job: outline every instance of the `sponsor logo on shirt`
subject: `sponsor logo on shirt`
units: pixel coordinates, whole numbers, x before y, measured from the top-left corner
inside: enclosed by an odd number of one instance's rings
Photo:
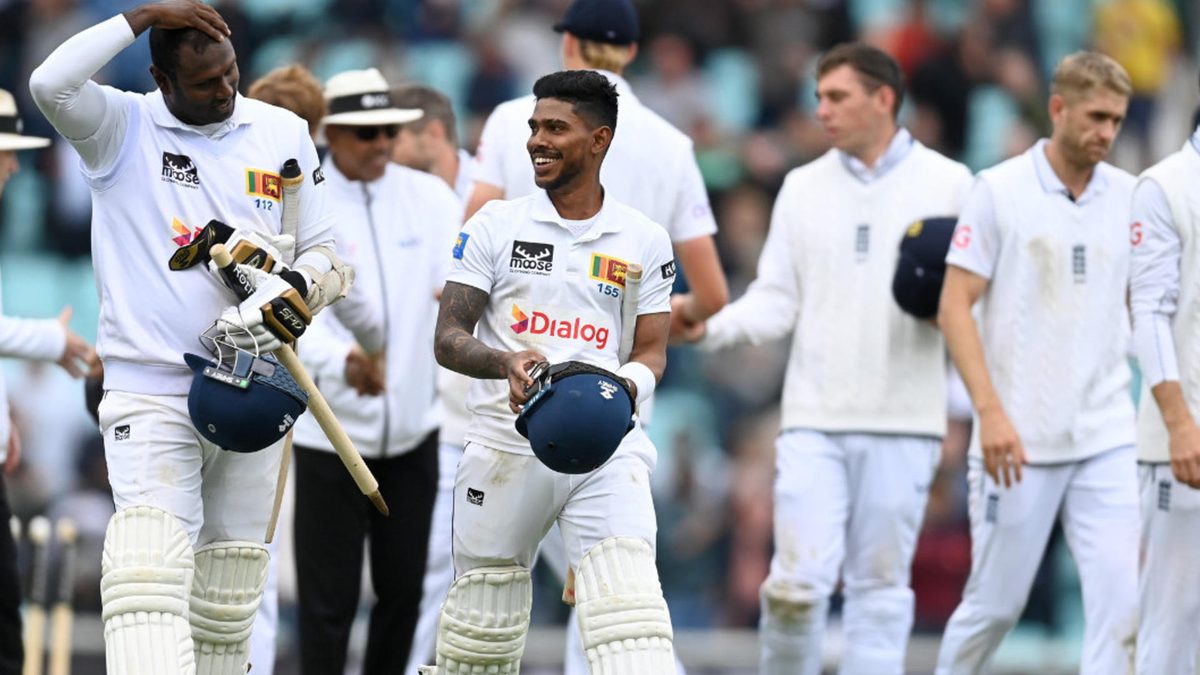
[[[952,244],[955,249],[966,249],[970,245],[972,237],[972,229],[970,225],[961,224],[957,227],[953,235]]]
[[[514,303],[511,312],[514,323],[510,325],[514,333],[531,342],[539,342],[553,338],[593,345],[596,350],[606,349],[609,340],[610,332],[608,327],[600,326],[598,321],[576,315],[560,310],[532,310],[527,313]]]
[[[173,216],[171,224],[171,228],[175,235],[172,239],[173,243],[180,247],[186,246],[191,243],[194,239],[202,230],[198,227],[189,229],[187,225],[183,223],[177,218]]]
[[[123,425],[114,428],[114,441],[121,441],[128,440],[131,435],[131,429],[130,425]]]
[[[282,187],[281,178],[278,174],[258,169],[248,169],[246,171],[246,185],[247,195],[279,201],[282,195]]]
[[[1075,284],[1081,284],[1086,282],[1086,247],[1082,244],[1078,244],[1073,247],[1072,254],[1072,264],[1074,280]]]
[[[553,269],[554,246],[550,244],[520,241],[514,241],[510,261],[510,271],[513,272],[542,275],[548,275]]]
[[[626,283],[626,277],[629,265],[626,261],[599,254],[592,254],[589,276],[593,279],[612,284],[624,289]]]
[[[465,247],[469,239],[469,234],[461,232],[458,235],[452,250],[452,258],[461,260],[463,257]]]
[[[1158,483],[1158,490],[1157,509],[1164,511],[1170,511],[1171,493],[1171,482],[1163,480]]]
[[[325,178],[324,174],[320,166],[319,166],[314,169],[312,173],[313,181],[314,185],[324,182]]]
[[[856,260],[861,263],[866,259],[869,252],[870,238],[870,226],[866,224],[859,224],[856,229],[855,246]]]
[[[673,260],[666,263],[661,266],[661,275],[664,280],[674,277],[677,273],[676,262]]]
[[[191,158],[185,155],[179,155],[163,151],[161,180],[171,183],[195,189],[199,187],[200,181],[197,169]]]

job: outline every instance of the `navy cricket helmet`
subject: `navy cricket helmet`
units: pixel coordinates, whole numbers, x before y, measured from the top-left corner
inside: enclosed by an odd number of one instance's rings
[[[183,356],[194,374],[188,398],[188,409],[193,425],[203,437],[223,449],[246,453],[264,449],[282,438],[306,409],[308,396],[288,371],[270,355],[257,356],[237,349],[231,359],[224,359],[219,364],[197,355],[188,353]]]
[[[634,401],[623,379],[604,369],[575,360],[550,366],[545,372],[534,374],[536,392],[526,403],[515,423],[517,431],[529,440],[533,453],[549,468],[560,473],[573,474],[587,473],[601,467],[615,452],[624,437],[633,427]]]
[[[936,317],[946,268],[945,259],[950,246],[957,221],[955,217],[933,217],[918,221],[910,225],[900,243],[900,250],[892,285],[893,296],[902,310],[920,319],[931,319]]]

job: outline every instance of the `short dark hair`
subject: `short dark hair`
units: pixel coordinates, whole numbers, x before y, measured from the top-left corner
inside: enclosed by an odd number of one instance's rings
[[[394,88],[392,92],[393,106],[403,109],[420,109],[424,113],[422,117],[405,125],[419,131],[425,129],[432,120],[439,120],[445,128],[448,141],[457,145],[456,117],[450,99],[438,90],[425,85],[411,84]]]
[[[859,74],[864,86],[870,93],[882,86],[890,87],[896,96],[893,108],[893,117],[897,116],[904,99],[904,83],[902,71],[897,61],[881,49],[861,42],[849,42],[836,45],[822,56],[818,63],[817,72],[819,78],[844,65],[849,66]]]
[[[215,40],[205,33],[195,28],[163,29],[153,26],[150,31],[149,44],[152,64],[174,81],[180,61],[179,54],[181,48],[187,46],[198,54],[202,53],[210,46],[217,44]]]
[[[554,98],[571,103],[575,113],[596,126],[607,126],[615,132],[617,123],[618,101],[618,94],[615,87],[605,76],[591,70],[569,70],[548,74],[537,80],[533,88],[533,94],[537,99]]]

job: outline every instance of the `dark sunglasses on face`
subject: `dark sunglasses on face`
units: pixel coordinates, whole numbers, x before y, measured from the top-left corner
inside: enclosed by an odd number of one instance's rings
[[[399,125],[393,124],[388,125],[362,126],[355,126],[354,131],[355,137],[361,141],[371,141],[377,138],[380,132],[384,133],[389,139],[393,139],[397,137],[399,130]]]

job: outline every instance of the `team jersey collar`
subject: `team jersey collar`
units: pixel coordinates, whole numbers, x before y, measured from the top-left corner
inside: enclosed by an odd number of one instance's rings
[[[899,127],[884,154],[874,167],[869,167],[860,160],[841,150],[836,151],[844,167],[854,176],[863,183],[870,183],[881,178],[908,156],[914,146],[915,142],[910,133],[905,128]]]
[[[532,219],[536,222],[554,223],[570,235],[570,230],[548,196],[545,190],[538,190],[533,197],[534,201],[530,214]],[[610,196],[605,193],[600,211],[596,215],[596,220],[592,227],[576,241],[591,241],[604,234],[620,231],[620,226],[616,219],[609,216],[610,209],[609,204]]]
[[[1046,147],[1049,139],[1042,138],[1027,152],[1032,154],[1036,174],[1043,191],[1047,193],[1063,195],[1075,203],[1082,204],[1104,192],[1108,185],[1108,180],[1105,174],[1101,169],[1102,163],[1096,165],[1091,178],[1083,193],[1077,197],[1073,197],[1070,191],[1055,173],[1046,155]]]
[[[150,103],[151,119],[160,127],[184,130],[199,134],[213,140],[218,140],[243,124],[249,124],[251,120],[244,110],[245,98],[235,93],[234,113],[227,120],[209,125],[190,125],[180,120],[171,113],[165,104],[161,90],[156,90],[146,95]]]

